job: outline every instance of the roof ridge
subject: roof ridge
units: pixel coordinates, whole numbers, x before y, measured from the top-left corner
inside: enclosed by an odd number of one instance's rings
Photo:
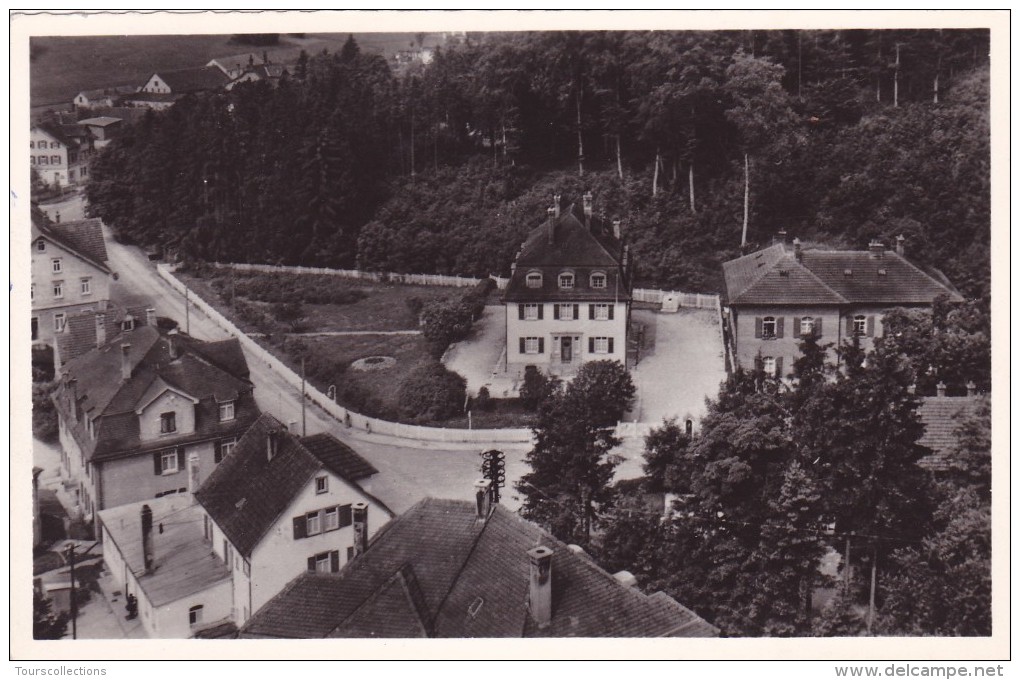
[[[498,503],[493,506],[485,519],[481,530],[477,531],[465,556],[454,576],[450,581],[447,589],[442,598],[437,605],[435,614],[433,618],[433,623],[438,620],[450,596],[460,579],[467,565],[476,551],[478,545],[481,538],[485,533],[489,526],[492,517],[496,514],[499,505]]]
[[[743,260],[748,259],[759,253],[763,254],[778,247],[783,251],[783,255],[774,262],[756,277],[752,277],[750,281],[740,290],[729,296],[732,299],[736,299],[748,291],[751,287],[759,282],[772,268],[780,259],[785,259],[785,244],[778,243],[763,249],[746,254],[724,263],[724,271],[726,265],[732,264],[735,265]]]
[[[849,304],[849,300],[830,286],[808,267],[800,261],[796,261],[796,264],[801,268],[824,288],[830,292],[845,304]]]

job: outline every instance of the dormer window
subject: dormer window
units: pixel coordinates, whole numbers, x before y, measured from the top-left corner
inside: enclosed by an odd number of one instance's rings
[[[853,273],[852,269],[848,268],[843,271],[844,277],[851,277]]]
[[[235,407],[234,401],[219,403],[219,418],[220,422],[224,422],[234,420],[235,416]]]
[[[607,278],[605,273],[601,272],[596,272],[591,274],[590,283],[591,288],[596,289],[605,289],[607,285]]]
[[[542,274],[539,272],[528,272],[526,279],[526,284],[528,288],[532,288],[536,289],[542,287]]]
[[[130,331],[134,330],[135,324],[134,316],[128,315],[124,319],[121,323],[121,331]]]
[[[176,421],[176,412],[172,411],[160,414],[160,434],[167,434],[177,432]]]
[[[558,281],[559,288],[565,290],[574,288],[574,274],[571,272],[564,272],[559,274]]]

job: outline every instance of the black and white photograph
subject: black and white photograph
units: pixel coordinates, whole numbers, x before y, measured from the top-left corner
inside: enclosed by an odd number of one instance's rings
[[[11,594],[26,606],[10,623],[49,657],[82,654],[79,641],[212,640],[220,650],[244,640],[420,639],[615,638],[614,658],[631,656],[619,638],[653,638],[668,658],[711,658],[754,638],[753,659],[794,638],[789,658],[907,658],[903,643],[929,644],[926,658],[1004,658],[1009,631],[1008,288],[1008,147],[990,102],[1009,88],[995,69],[1008,64],[1008,12],[824,13],[659,12],[373,13],[327,12],[228,15],[11,15],[12,49],[11,132],[11,405],[24,444],[12,451],[11,554],[32,555],[11,577]]]

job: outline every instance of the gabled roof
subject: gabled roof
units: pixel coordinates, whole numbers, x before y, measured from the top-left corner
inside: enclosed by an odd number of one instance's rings
[[[78,221],[55,223],[47,220],[33,219],[32,223],[34,228],[44,237],[72,252],[99,269],[106,273],[112,273],[106,263],[108,257],[102,230],[101,220],[97,219],[87,219]]]
[[[349,563],[337,574],[302,574],[254,615],[242,631],[245,636],[291,638],[421,636],[452,638],[487,637],[716,636],[718,630],[664,594],[648,596],[624,584],[538,527],[498,505],[486,521],[478,521],[473,502],[427,499],[420,502],[375,535],[367,552]],[[528,550],[541,544],[553,549],[553,611],[551,625],[540,630],[534,625],[527,605],[530,573]]]
[[[977,396],[963,396],[959,397],[926,397],[921,399],[916,412],[924,428],[924,434],[918,439],[919,444],[932,450],[931,454],[921,459],[918,464],[936,471],[948,469],[951,458],[959,442],[957,431],[964,420],[976,413],[982,402],[982,398]]]
[[[105,127],[122,122],[122,119],[108,116],[99,116],[80,120],[78,125],[89,126]]]
[[[265,534],[281,516],[297,495],[309,482],[313,475],[328,467],[281,423],[269,414],[262,414],[241,437],[234,449],[219,465],[201,487],[196,497],[236,549],[248,557]],[[277,451],[270,461],[267,453],[267,437],[271,431],[277,434]],[[388,513],[389,509],[377,499],[363,491],[354,480],[338,475]],[[350,450],[350,465],[356,469],[373,468],[365,461],[356,461],[360,456]]]
[[[61,364],[66,363],[98,347],[97,324],[97,315],[102,314],[102,323],[105,338],[111,338],[121,332],[121,324],[130,315],[135,321],[136,327],[145,325],[147,320],[147,309],[152,305],[144,304],[125,308],[110,306],[103,312],[89,311],[69,316],[66,321],[64,332],[55,336]]]
[[[734,305],[798,304],[837,305],[861,304],[904,305],[930,304],[939,295],[947,295],[953,301],[963,301],[958,292],[917,267],[895,251],[836,251],[804,249],[800,258],[784,244],[779,243],[762,250],[723,263],[728,303]]]
[[[589,217],[590,226],[586,226],[583,211],[572,204],[556,218],[548,219],[530,232],[515,260],[515,268],[504,295],[504,300],[517,301],[577,301],[582,300],[603,301],[630,300],[630,286],[622,267],[623,244],[613,236],[611,228],[598,216]],[[562,269],[575,272],[574,288],[567,290],[559,290],[557,275]],[[606,287],[599,289],[590,288],[588,277],[594,271],[604,272],[607,277]],[[532,271],[543,272],[542,286],[538,288],[528,288],[526,281],[527,274]]]
[[[107,550],[117,549],[153,607],[159,607],[202,592],[214,585],[230,579],[232,573],[213,552],[203,536],[201,508],[193,503],[189,495],[174,495],[120,506],[100,511],[99,518],[114,546],[106,546]],[[146,574],[142,542],[141,513],[142,505],[148,505],[153,514],[152,546],[155,568]]]
[[[137,91],[137,87],[132,85],[117,86],[79,91],[78,95],[83,96],[87,99],[114,97],[118,95],[128,94]]]
[[[251,385],[245,378],[232,374],[190,349],[189,341],[182,335],[177,335],[175,356],[171,356],[169,339],[153,327],[143,326],[119,333],[102,346],[75,357],[63,365],[61,383],[54,396],[55,405],[88,460],[99,460],[232,435],[245,428],[257,417],[257,407],[251,395]],[[136,409],[157,380],[202,401],[196,408],[196,431],[147,441],[140,439]],[[242,394],[246,397],[237,401],[234,421],[219,422],[215,402],[236,399]],[[82,413],[93,419],[101,417],[95,437],[88,435],[83,421],[76,420],[75,397],[80,401]],[[244,361],[240,343],[234,338],[211,344],[224,346],[216,350],[224,353],[237,352],[239,363]],[[130,345],[125,356],[131,376],[125,380],[122,376],[122,344]]]
[[[357,481],[378,474],[378,470],[351,448],[325,432],[300,439],[302,445],[332,471],[339,476],[351,481]]]
[[[152,75],[158,75],[170,88],[172,94],[182,94],[199,91],[212,90],[226,85],[231,79],[222,70],[216,67],[200,67],[158,72]]]
[[[34,124],[32,129],[38,129],[54,139],[62,143],[66,146],[73,147],[77,146],[77,141],[67,133],[64,125],[54,122],[48,121],[44,121]]]

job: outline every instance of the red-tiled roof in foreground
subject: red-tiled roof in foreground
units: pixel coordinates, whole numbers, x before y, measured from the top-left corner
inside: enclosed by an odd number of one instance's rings
[[[538,527],[498,505],[485,521],[478,520],[473,502],[424,499],[377,534],[367,552],[350,563],[337,574],[304,574],[293,581],[250,620],[241,632],[244,637],[310,638],[335,637],[654,637],[661,636],[702,637],[719,635],[717,629],[663,593],[650,596],[627,586]],[[540,545],[552,548],[552,618],[548,626],[539,629],[532,619],[528,603],[530,565],[527,550]]]
[[[973,396],[961,396],[959,397],[926,397],[921,400],[917,410],[918,416],[924,426],[924,433],[917,443],[932,450],[931,454],[921,459],[919,465],[937,471],[948,469],[953,453],[959,442],[957,431],[964,421],[977,413],[983,401],[983,397]]]

